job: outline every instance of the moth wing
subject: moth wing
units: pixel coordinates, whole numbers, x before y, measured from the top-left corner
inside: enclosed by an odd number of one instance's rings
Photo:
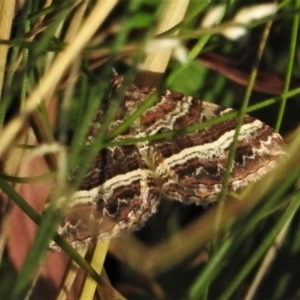
[[[162,180],[161,190],[163,195],[168,198],[184,202],[195,202],[201,204],[215,201],[221,190],[230,149],[238,121],[234,118],[224,122],[188,133],[179,134],[167,139],[150,142],[149,147],[149,152],[153,157],[156,167],[156,173]],[[280,135],[274,132],[269,126],[246,114],[239,134],[238,143],[229,179],[229,189],[236,191],[257,180],[274,168],[276,159],[284,154],[284,143]],[[228,113],[232,110],[188,96],[175,92],[167,91],[152,108],[145,112],[141,118],[141,122],[148,135],[186,128],[187,126],[213,119]]]
[[[67,211],[63,221],[60,225],[58,231],[62,237],[76,248],[88,243],[93,242],[117,235],[123,232],[135,230],[142,226],[151,215],[156,212],[156,208],[160,195],[160,193],[156,186],[154,173],[148,169],[135,146],[130,145],[120,147],[108,148],[101,150],[94,159],[77,192],[73,193],[71,204]],[[51,249],[59,249],[56,245],[52,244]]]

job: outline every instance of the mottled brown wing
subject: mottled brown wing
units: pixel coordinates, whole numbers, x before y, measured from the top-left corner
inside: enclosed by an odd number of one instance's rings
[[[141,227],[150,216],[155,213],[160,193],[156,185],[154,173],[149,169],[141,158],[136,146],[131,145],[121,147],[107,148],[100,151],[93,161],[78,190],[73,194],[70,208],[67,211],[64,219],[59,228],[59,234],[63,237],[76,248],[91,241],[95,241],[110,237],[125,231],[130,231]],[[57,246],[53,244],[51,249],[57,249]]]
[[[163,140],[154,141],[149,143],[149,152],[155,157],[151,159],[155,161],[157,176],[162,179],[161,191],[165,197],[184,202],[195,202],[199,204],[204,204],[215,201],[221,190],[228,156],[235,132],[236,126],[236,119],[232,119],[216,125],[190,133],[179,135]],[[267,125],[256,119],[246,115],[239,134],[238,143],[229,180],[229,189],[235,191],[257,180],[274,168],[276,160],[284,154],[284,143],[280,135],[276,133]],[[222,116],[232,110],[228,109],[175,92],[166,91],[153,107],[144,113],[141,118],[141,124],[147,134],[151,135],[165,131],[182,129],[190,125]]]

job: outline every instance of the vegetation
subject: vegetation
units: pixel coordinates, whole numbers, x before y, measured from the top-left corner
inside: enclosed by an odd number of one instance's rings
[[[216,5],[213,1],[180,0],[90,1],[35,1],[31,0],[7,3],[0,0],[0,155],[1,159],[0,242],[0,299],[179,299],[299,299],[300,220],[298,210],[300,204],[299,181],[300,168],[299,99],[300,87],[299,48],[299,18],[300,0],[286,1],[272,6],[273,11],[262,15],[260,6],[254,13],[249,11],[237,19],[242,9],[256,5],[258,1],[218,1],[223,5],[224,15],[219,14],[209,26],[203,20]],[[140,231],[76,251],[55,235],[57,225],[62,220],[66,207],[56,200],[66,197],[77,187],[67,187],[67,173],[80,164],[77,186],[95,153],[112,142],[104,133],[97,137],[97,142],[87,149],[87,155],[81,155],[83,141],[93,115],[110,90],[113,70],[125,76],[125,82],[156,86],[160,89],[168,88],[225,106],[237,109],[239,119],[247,112],[268,124],[284,136],[289,154],[273,173],[236,195],[224,194],[220,202],[206,207],[162,201],[157,212]],[[62,248],[63,252],[53,253],[48,251],[48,244],[53,237]],[[227,33],[231,28],[243,31],[241,38]],[[257,17],[244,22],[251,12]],[[46,200],[50,203],[42,214]],[[108,113],[107,125],[111,120]]]

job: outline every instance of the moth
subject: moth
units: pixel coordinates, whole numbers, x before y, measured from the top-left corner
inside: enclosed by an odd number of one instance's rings
[[[137,229],[144,225],[147,219],[157,211],[157,205],[162,198],[203,205],[216,201],[221,190],[228,156],[237,125],[237,119],[233,118],[221,123],[191,132],[175,135],[168,138],[138,143],[134,145],[115,146],[102,149],[94,158],[77,191],[73,194],[71,203],[58,230],[59,234],[75,247]],[[233,110],[200,100],[174,91],[166,90],[156,100],[153,106],[148,109],[113,141],[122,141],[130,138],[145,137],[170,131],[183,129],[190,125],[207,121],[227,114]],[[229,190],[237,191],[260,178],[273,169],[278,158],[285,154],[283,138],[268,126],[257,119],[246,114],[238,139],[238,143],[229,177]],[[124,97],[117,112],[106,130],[111,133],[146,100],[156,89],[131,85],[126,88]],[[87,144],[93,143],[95,137],[100,129],[106,113],[105,108],[100,108],[92,121],[86,140]],[[123,78],[119,76],[114,79],[114,88],[121,86]],[[70,176],[70,184],[76,175],[76,170]],[[52,249],[57,249],[57,245],[51,244]]]

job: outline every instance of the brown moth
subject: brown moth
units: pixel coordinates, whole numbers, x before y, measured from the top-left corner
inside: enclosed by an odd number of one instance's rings
[[[78,190],[73,194],[71,203],[58,230],[59,234],[75,247],[137,229],[142,226],[149,217],[156,212],[158,203],[162,197],[187,203],[206,204],[216,200],[221,190],[227,160],[238,120],[233,119],[190,133],[181,134],[161,140],[149,141],[132,145],[109,147],[99,151],[93,161]],[[168,131],[182,129],[190,125],[219,117],[233,110],[172,91],[167,90],[158,98],[153,106],[145,111],[127,130],[117,137],[115,141],[139,137],[145,137]],[[269,126],[246,114],[239,134],[238,143],[229,180],[229,190],[236,191],[259,179],[274,168],[277,159],[284,154],[284,143],[280,135],[272,130]],[[112,132],[146,100],[156,89],[147,87],[139,88],[131,84],[126,90],[124,98],[116,115],[107,131]],[[91,124],[86,143],[92,143],[106,112],[100,108]],[[115,81],[116,86],[121,83],[122,77],[118,76]],[[57,245],[51,244],[52,249],[58,249]],[[70,175],[70,183],[76,173]]]

